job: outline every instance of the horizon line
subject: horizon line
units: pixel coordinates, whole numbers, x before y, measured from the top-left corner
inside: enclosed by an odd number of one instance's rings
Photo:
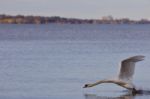
[[[74,17],[70,17],[58,15],[46,15],[32,14],[9,14],[4,13],[0,14],[0,15],[13,16],[20,16],[18,15],[23,16],[33,16],[46,17],[58,17],[72,19],[81,19],[85,20],[83,19],[92,20],[103,20],[101,19],[111,17],[115,20],[120,19],[127,19],[135,21],[144,20],[142,19],[150,21],[150,19],[148,18],[143,18],[135,19],[128,17],[123,17],[117,18],[112,15],[105,15],[101,17],[97,18],[88,18]]]

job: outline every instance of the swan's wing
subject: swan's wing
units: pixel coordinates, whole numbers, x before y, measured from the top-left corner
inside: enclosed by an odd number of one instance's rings
[[[134,73],[135,64],[136,62],[144,60],[144,56],[140,55],[138,56],[134,56],[126,59],[121,62],[121,65],[119,75],[119,79],[126,80],[127,81],[131,81]]]

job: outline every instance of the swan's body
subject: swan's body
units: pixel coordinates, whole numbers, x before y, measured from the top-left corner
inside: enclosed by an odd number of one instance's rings
[[[140,56],[134,56],[126,59],[121,62],[121,64],[119,74],[117,78],[115,79],[107,79],[101,80],[95,83],[91,84],[85,84],[84,88],[92,87],[102,83],[113,83],[123,87],[127,89],[132,91],[133,93],[138,92],[138,91],[135,86],[132,82],[133,74],[134,74],[135,64],[136,62],[144,60],[144,56],[138,55]]]

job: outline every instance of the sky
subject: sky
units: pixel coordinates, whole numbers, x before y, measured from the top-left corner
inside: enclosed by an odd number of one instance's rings
[[[150,19],[150,0],[0,0],[0,14],[19,15],[17,14],[26,15],[31,15],[50,16],[58,16],[70,18],[74,18],[99,19],[105,16],[111,15],[112,16],[115,18],[128,18],[136,20],[144,18],[145,19]]]

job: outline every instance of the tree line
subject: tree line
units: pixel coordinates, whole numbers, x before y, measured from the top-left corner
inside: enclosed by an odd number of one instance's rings
[[[15,16],[2,14],[0,16],[0,24],[48,24],[53,23],[68,24],[150,24],[150,21],[146,19],[142,19],[137,21],[133,20],[131,20],[128,18],[114,19],[113,17],[109,16],[104,17],[101,19],[85,19],[69,18],[65,18],[57,16],[48,17],[38,16],[31,16],[17,15]]]

